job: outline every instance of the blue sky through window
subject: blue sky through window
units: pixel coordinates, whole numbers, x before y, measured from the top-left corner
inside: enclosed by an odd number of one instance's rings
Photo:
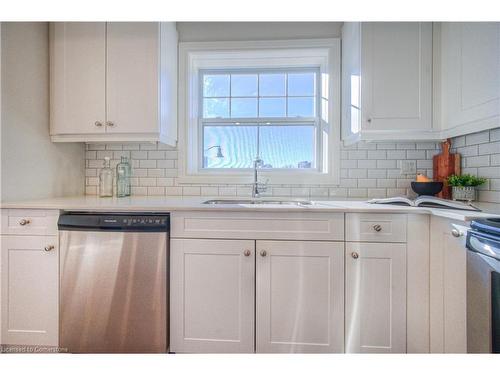
[[[305,69],[304,71],[248,72],[208,72],[202,74],[202,110],[203,118],[212,121],[202,122],[203,134],[203,168],[252,168],[254,160],[258,153],[264,163],[264,168],[274,169],[301,168],[316,168],[316,147],[317,131],[315,119],[317,115],[317,84],[318,74],[315,70]],[[228,120],[236,118],[238,122],[225,122],[218,125],[215,119]],[[276,118],[277,123],[261,122],[261,118]],[[212,146],[220,146],[223,157],[217,157],[217,148]],[[291,118],[297,121],[308,119],[301,123],[286,121]]]

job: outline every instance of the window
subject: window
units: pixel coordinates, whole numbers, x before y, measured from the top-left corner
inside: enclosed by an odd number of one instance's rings
[[[252,179],[253,163],[257,156],[263,161],[261,174],[270,179],[270,183],[289,184],[338,184],[339,165],[339,93],[340,89],[339,74],[340,70],[339,41],[335,39],[322,40],[289,41],[181,43],[179,65],[179,183],[249,183]]]
[[[201,143],[203,159],[202,167],[207,169],[230,168],[242,169],[252,168],[254,159],[258,157],[263,161],[262,169],[317,168],[318,162],[318,96],[318,81],[319,71],[316,67],[302,69],[258,70],[241,69],[237,70],[202,71],[200,75],[201,110],[202,116],[200,120],[203,139]]]

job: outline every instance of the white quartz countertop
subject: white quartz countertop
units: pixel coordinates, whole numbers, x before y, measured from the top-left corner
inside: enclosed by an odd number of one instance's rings
[[[213,198],[207,197],[157,197],[135,196],[123,198],[101,198],[94,196],[78,196],[14,202],[1,202],[1,208],[8,209],[49,209],[91,211],[118,211],[123,212],[130,211],[165,212],[195,210],[224,211],[273,212],[298,212],[302,211],[333,212],[363,212],[386,213],[413,213],[430,214],[460,221],[469,221],[475,218],[500,216],[500,204],[476,203],[482,212],[456,210],[432,208],[419,208],[403,206],[369,204],[363,201],[347,200],[332,201],[328,200],[312,200],[313,204],[306,206],[269,204],[261,205],[233,204],[221,204],[217,205],[203,204],[203,202]],[[224,199],[250,199],[247,197],[230,197]],[[280,198],[288,200],[301,200],[289,198]],[[267,200],[275,200],[280,199],[272,197]],[[212,199],[221,199],[219,196]]]

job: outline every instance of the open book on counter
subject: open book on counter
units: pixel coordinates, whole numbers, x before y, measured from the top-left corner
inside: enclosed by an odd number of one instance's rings
[[[444,208],[461,210],[476,211],[482,211],[476,207],[472,205],[456,201],[439,198],[432,196],[428,196],[424,195],[416,198],[417,199],[412,199],[405,197],[393,197],[389,198],[373,199],[366,203],[379,204],[384,204],[403,205],[417,207],[423,207]]]

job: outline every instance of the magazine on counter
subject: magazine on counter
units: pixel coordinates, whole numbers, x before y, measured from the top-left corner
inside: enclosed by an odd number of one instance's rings
[[[404,205],[416,207],[423,207],[444,208],[461,210],[476,211],[482,211],[470,204],[439,198],[432,196],[421,195],[415,199],[404,197],[394,197],[388,198],[372,199],[366,203],[379,204],[385,204]]]

